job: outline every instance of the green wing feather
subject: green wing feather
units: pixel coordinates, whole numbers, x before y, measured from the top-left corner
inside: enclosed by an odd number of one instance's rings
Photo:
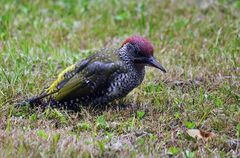
[[[118,55],[114,54],[112,50],[107,50],[105,55],[97,53],[86,59],[80,62],[70,66],[60,73],[55,81],[46,89],[38,96],[32,98],[18,104],[20,106],[25,105],[28,103],[32,105],[36,104],[42,99],[46,97],[51,95],[53,97],[58,101],[83,94],[83,95],[94,91],[94,87],[89,83],[93,82],[97,83],[96,87],[100,85],[102,82],[106,82],[107,78],[115,71],[121,71],[126,72],[123,66],[119,66],[122,64],[117,62],[119,59]],[[111,51],[108,55],[107,51]],[[112,56],[110,54],[113,53]]]
[[[93,56],[89,58],[85,60],[84,60],[81,62],[75,64],[68,67],[60,73],[55,81],[46,89],[46,93],[48,94],[58,92],[68,81],[83,69],[87,66],[87,65],[93,58]]]
[[[120,67],[121,67],[119,63],[111,63],[93,62],[80,72],[73,77],[56,93],[55,98],[58,101],[71,99],[79,97],[84,96],[87,94],[93,93],[99,87],[106,84],[107,81],[108,83],[108,78],[112,75],[114,71]]]
[[[54,93],[54,98],[58,101],[74,98],[79,96],[83,96],[86,94],[92,93],[95,89],[97,87],[107,81],[111,74],[117,70],[123,72],[127,71],[123,67],[121,62],[116,62],[109,60],[109,57],[99,56],[95,55],[91,57],[80,63],[75,64],[67,68],[58,75],[58,77],[47,90],[46,89],[47,94]],[[92,86],[91,82],[95,84],[95,86]],[[103,62],[98,62],[101,61]]]
[[[58,87],[60,83],[64,82],[65,79],[66,81],[66,74],[71,73],[74,69],[75,71],[76,65],[74,65],[76,64],[72,65],[67,68],[60,73],[57,78],[51,85],[51,86],[48,87],[46,91],[47,91],[47,94],[52,93],[58,90]]]

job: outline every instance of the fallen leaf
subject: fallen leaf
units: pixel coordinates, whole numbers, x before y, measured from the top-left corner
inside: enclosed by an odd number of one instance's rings
[[[216,136],[217,135],[212,132],[209,132],[197,129],[188,129],[187,131],[188,135],[194,138],[201,139],[207,139],[205,140],[210,139]]]

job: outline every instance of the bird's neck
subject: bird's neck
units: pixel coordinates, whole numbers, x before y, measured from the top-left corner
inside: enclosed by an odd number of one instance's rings
[[[120,58],[125,64],[130,65],[134,64],[131,59],[130,55],[129,54],[126,46],[124,46],[120,48],[117,50],[117,53]]]

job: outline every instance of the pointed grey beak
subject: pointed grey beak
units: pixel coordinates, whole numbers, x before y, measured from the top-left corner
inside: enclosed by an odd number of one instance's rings
[[[150,57],[148,61],[149,65],[159,69],[165,73],[166,73],[166,71],[164,67],[152,56],[153,57]]]

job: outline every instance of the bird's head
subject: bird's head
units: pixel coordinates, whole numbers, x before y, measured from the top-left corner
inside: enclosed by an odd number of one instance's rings
[[[152,44],[146,39],[140,36],[133,36],[128,38],[123,42],[122,47],[126,47],[129,56],[134,63],[139,65],[150,66],[154,67],[159,69],[165,73],[166,71],[160,63],[154,58],[153,54],[154,50]]]

